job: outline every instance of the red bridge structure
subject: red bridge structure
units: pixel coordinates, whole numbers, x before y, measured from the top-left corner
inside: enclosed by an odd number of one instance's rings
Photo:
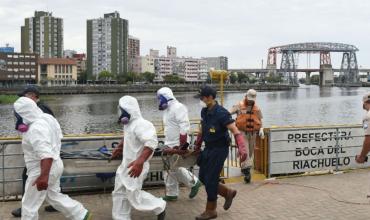
[[[339,84],[352,85],[352,86],[360,84],[359,77],[359,72],[356,54],[359,49],[353,45],[340,43],[320,42],[310,42],[308,43],[299,43],[273,47],[269,48],[268,53],[267,66],[266,68],[269,74],[277,74],[281,75],[286,83],[291,84],[298,84],[297,72],[306,72],[308,81],[311,70],[309,69],[302,69],[303,71],[297,68],[298,62],[298,55],[303,53],[308,54],[320,54],[320,66],[319,70],[320,76],[320,86],[332,86],[334,83],[334,70],[332,66],[330,53],[335,52],[343,53],[339,77]],[[280,69],[277,69],[277,54],[281,54]]]

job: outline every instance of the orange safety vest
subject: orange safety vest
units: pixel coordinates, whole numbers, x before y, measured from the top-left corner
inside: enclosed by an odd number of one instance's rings
[[[247,107],[249,107],[244,104],[244,101],[241,101],[239,104],[238,114],[236,120],[236,124],[237,128],[241,131],[248,132],[258,131],[262,127],[262,123],[258,113],[260,111],[258,107],[254,104],[251,110],[252,111],[247,111]]]

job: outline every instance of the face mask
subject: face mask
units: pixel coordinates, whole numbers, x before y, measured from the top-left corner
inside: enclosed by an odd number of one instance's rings
[[[160,95],[156,98],[158,98],[159,104],[158,109],[162,111],[168,108],[168,101],[170,101],[166,99],[163,95]]]
[[[23,133],[28,131],[28,127],[29,129],[28,125],[23,123],[23,119],[22,118],[19,114],[14,111],[14,114],[16,118],[16,122],[15,129],[18,130],[18,131]]]
[[[201,108],[206,108],[207,107],[206,103],[204,103],[201,99],[199,103],[199,104]]]
[[[123,109],[119,107],[121,114],[119,118],[118,123],[122,123],[124,125],[128,124],[130,120],[130,116],[131,117],[129,113],[128,113]]]

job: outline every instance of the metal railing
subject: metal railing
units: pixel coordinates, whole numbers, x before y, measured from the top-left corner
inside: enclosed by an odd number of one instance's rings
[[[0,170],[1,174],[1,178],[0,182],[1,186],[1,200],[4,201],[10,198],[17,198],[20,193],[16,188],[19,188],[22,181],[22,179],[18,178],[11,178],[6,175],[15,176],[21,176],[20,169],[24,169],[23,155],[21,147],[21,139],[9,139],[7,140],[0,140],[1,165]],[[62,139],[62,143],[69,143],[95,141],[101,141],[99,142],[106,146],[108,141],[117,141],[121,139],[123,135],[108,135],[106,136],[101,136],[79,137],[66,137]],[[92,173],[91,175],[87,174],[85,175],[63,176],[62,178],[71,178],[92,177],[96,177]],[[20,161],[22,161],[22,166],[16,165]],[[7,150],[9,149],[14,152],[8,153]],[[10,186],[6,185],[10,183],[15,183]],[[83,186],[93,188],[96,186]],[[78,188],[78,186],[75,187]]]
[[[0,187],[1,185],[0,201],[3,201],[11,199],[18,199],[21,192],[20,190],[22,181],[21,176],[21,170],[24,169],[24,162],[21,146],[21,139],[17,136],[12,138],[0,138]],[[88,143],[86,142],[94,143],[95,147],[90,145],[89,149],[94,150],[103,145],[109,146],[111,142],[120,140],[122,138],[122,134],[92,134],[90,135],[72,136],[66,135],[62,140],[62,146],[74,143]],[[65,181],[63,182],[71,182],[68,180],[75,180],[76,185],[72,183],[62,187],[62,190],[71,190],[75,191],[81,189],[105,188],[106,184],[105,182],[95,185],[96,182],[90,180],[87,185],[80,185],[76,183],[79,179],[90,178],[96,178],[95,174],[80,174],[82,175],[62,176]],[[230,152],[224,166],[223,178],[229,178],[230,167],[240,167],[237,149],[233,143],[230,147]],[[197,134],[199,124],[199,120],[191,120],[191,127],[190,143],[194,143],[196,134]],[[163,138],[163,133],[164,127],[163,122],[154,122],[157,129],[159,138]],[[86,150],[88,149],[84,148],[82,149]]]

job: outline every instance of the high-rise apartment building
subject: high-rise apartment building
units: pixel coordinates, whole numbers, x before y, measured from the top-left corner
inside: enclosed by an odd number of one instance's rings
[[[213,68],[217,70],[228,70],[228,58],[224,56],[221,56],[217,57],[211,57],[201,58],[207,60],[208,66],[208,68]]]
[[[87,20],[87,72],[90,77],[97,79],[99,73],[105,70],[117,75],[122,74],[126,74],[128,69],[128,20],[122,19],[117,11],[109,14],[104,14],[104,18],[100,18]]]
[[[131,36],[129,36],[128,41],[128,71],[131,72],[139,73],[141,72],[140,67],[141,67],[140,48],[140,41],[138,38]]]
[[[63,19],[54,17],[51,12],[35,11],[34,17],[26,18],[24,26],[21,27],[21,53],[34,53],[38,54],[42,58],[48,58],[63,57]]]

